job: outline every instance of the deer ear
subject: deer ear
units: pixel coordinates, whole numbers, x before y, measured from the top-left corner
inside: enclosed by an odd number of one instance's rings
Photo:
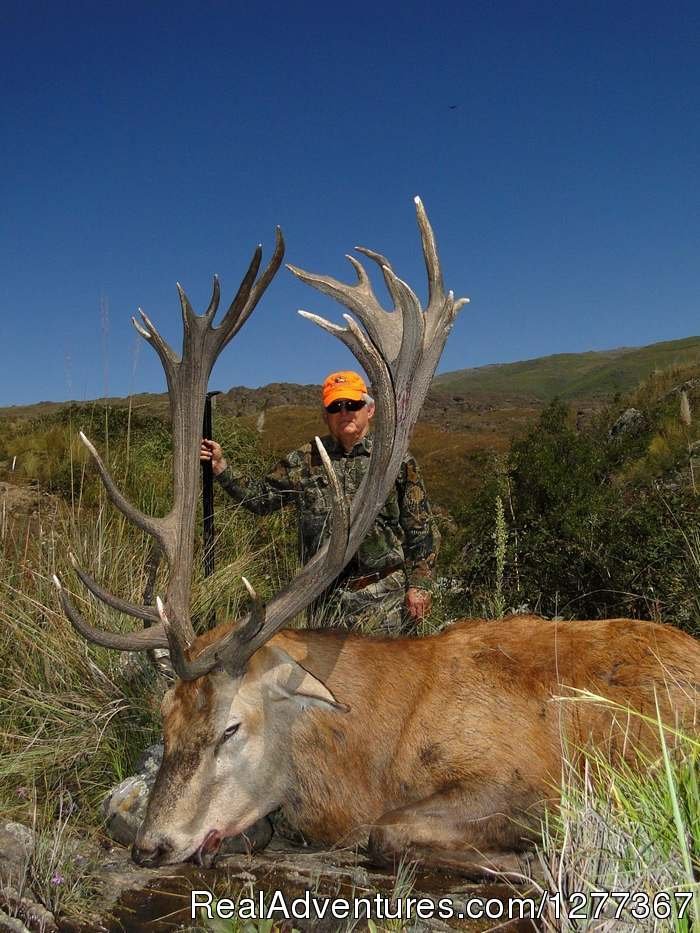
[[[303,708],[320,706],[342,712],[349,712],[349,707],[337,701],[329,689],[317,678],[303,667],[283,649],[269,645],[265,648],[270,654],[271,665],[266,676],[280,699],[291,700]]]

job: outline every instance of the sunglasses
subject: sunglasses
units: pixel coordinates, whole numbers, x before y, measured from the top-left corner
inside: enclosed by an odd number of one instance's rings
[[[336,400],[325,407],[325,411],[330,414],[335,414],[343,411],[356,412],[362,409],[367,403],[363,400]]]

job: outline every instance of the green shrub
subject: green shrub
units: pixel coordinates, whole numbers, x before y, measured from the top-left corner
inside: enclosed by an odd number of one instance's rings
[[[585,430],[576,430],[567,407],[556,400],[544,411],[537,425],[512,444],[505,472],[494,462],[477,497],[459,515],[462,539],[463,577],[476,603],[487,600],[500,573],[496,560],[504,561],[501,590],[507,606],[523,606],[550,615],[585,617],[627,615],[667,619],[692,632],[698,629],[698,569],[689,548],[693,535],[700,534],[700,504],[688,477],[688,445],[681,429],[673,425],[664,405],[650,406],[646,416],[648,430],[632,437],[610,438],[609,427],[617,412],[605,412]],[[505,560],[494,551],[494,511],[505,481],[508,487],[509,531]],[[643,462],[644,469],[630,470],[630,465]]]

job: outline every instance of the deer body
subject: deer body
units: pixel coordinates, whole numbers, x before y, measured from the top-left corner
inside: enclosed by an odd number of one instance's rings
[[[633,762],[640,749],[658,750],[655,693],[663,722],[694,728],[700,678],[700,644],[672,627],[625,619],[583,622],[551,622],[529,615],[496,621],[463,620],[432,637],[383,640],[334,631],[282,630],[272,639],[237,683],[217,672],[177,686],[163,708],[166,754],[136,846],[141,861],[177,861],[195,854],[213,856],[222,836],[247,830],[252,822],[278,806],[309,841],[330,845],[369,841],[374,854],[397,857],[405,850],[451,862],[524,848],[536,835],[545,802],[556,799],[565,743],[570,753],[592,745]],[[188,786],[183,767],[204,746],[214,747],[232,719],[239,725],[236,736],[220,746],[219,755],[230,759],[224,783],[213,757],[200,775],[196,792],[173,800],[168,788]],[[613,701],[616,710],[590,702],[577,702],[570,688],[590,691]],[[207,716],[191,717],[196,693],[206,697]],[[223,633],[214,629],[192,647],[195,653]],[[275,699],[280,679],[292,687],[284,703]],[[649,726],[641,717],[624,713],[628,708],[651,718]],[[197,827],[190,837],[181,827]]]

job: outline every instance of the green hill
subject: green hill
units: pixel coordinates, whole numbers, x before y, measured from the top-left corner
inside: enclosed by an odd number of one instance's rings
[[[623,348],[574,354],[559,354],[518,362],[449,372],[437,376],[434,381],[434,390],[467,396],[489,395],[526,396],[544,401],[550,400],[557,396],[566,399],[592,399],[632,390],[655,370],[686,365],[700,361],[700,337],[690,337],[679,340],[662,342],[638,348]]]

